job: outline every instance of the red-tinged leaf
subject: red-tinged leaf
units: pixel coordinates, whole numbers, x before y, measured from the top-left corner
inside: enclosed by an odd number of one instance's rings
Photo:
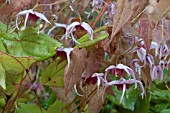
[[[135,12],[136,7],[140,6],[139,5],[139,2],[135,2],[137,1],[135,0],[129,3],[127,0],[118,0],[116,6],[115,14],[113,18],[113,22],[112,31],[111,40],[112,40],[114,36],[118,33],[123,26],[129,21],[131,17]]]
[[[148,0],[135,0],[137,1],[141,4],[133,10],[135,10],[135,12],[132,16],[131,19],[130,19],[132,24],[137,23],[135,22],[139,19],[137,18],[140,17],[141,12],[144,11],[145,8],[148,3]]]
[[[151,79],[149,66],[144,66],[146,67],[142,68],[141,73],[141,75],[146,87],[150,87],[152,82],[152,79]]]
[[[65,92],[66,96],[67,94],[73,87],[73,86],[79,82],[81,76],[85,69],[85,64],[87,53],[86,49],[74,49],[71,54],[71,60],[70,65],[68,70],[67,71],[67,67],[66,67],[64,75],[64,80]]]
[[[10,0],[10,4],[2,4],[4,5],[0,7],[0,13],[1,15],[6,14],[10,14],[10,13],[18,11],[24,8],[34,2],[36,0],[16,0],[18,1],[14,0]]]
[[[88,53],[86,61],[86,66],[85,73],[82,74],[84,75],[80,76],[86,79],[92,75],[94,73],[99,70],[100,67],[102,62],[104,61],[104,53],[103,48],[95,48],[93,49]]]
[[[142,38],[145,44],[146,48],[146,50],[149,50],[152,39],[151,34],[151,29],[155,28],[154,27],[153,23],[149,20],[148,15],[144,14],[139,18],[139,29],[140,35]]]
[[[62,102],[66,105],[65,106],[63,109],[68,109],[66,110],[70,111],[76,107],[76,104],[73,102],[73,103],[72,102],[73,100],[74,101],[75,95],[74,97],[74,92],[72,91],[70,91],[67,95],[66,97],[65,93],[64,88],[60,87],[56,88],[57,87],[52,87],[52,89],[55,93],[56,97]],[[78,111],[76,110],[72,113],[78,113]],[[72,104],[70,106],[70,103],[72,103]]]
[[[159,44],[163,42],[164,40],[165,42],[169,39],[168,35],[169,35],[167,31],[168,30],[164,28],[163,31],[163,38],[162,35],[162,27],[160,26],[156,26],[152,31],[151,37],[152,35],[152,40],[158,43]]]
[[[101,110],[103,104],[103,100],[101,100],[105,97],[103,97],[104,95],[103,94],[103,90],[101,89],[98,90],[97,89],[94,95],[90,100],[88,104],[89,110],[90,113],[99,113]]]
[[[110,40],[111,39],[107,38],[104,40],[99,42],[99,46],[103,48],[105,52],[106,52],[110,55],[112,55],[116,50],[116,39],[115,39],[110,42]]]
[[[156,0],[150,0],[150,4],[151,4],[147,9],[146,13],[148,13],[151,20],[153,20],[156,24],[160,21],[162,17],[167,16],[168,17],[170,9],[170,0],[160,0],[160,2],[158,3],[154,1]]]
[[[134,43],[134,38],[132,37],[138,36],[138,34],[135,29],[134,26],[133,28],[131,24],[126,24],[122,29],[123,36],[129,40],[130,42]]]

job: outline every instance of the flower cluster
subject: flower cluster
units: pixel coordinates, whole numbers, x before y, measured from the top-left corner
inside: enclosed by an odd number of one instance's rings
[[[169,53],[169,49],[165,42],[163,42],[159,44],[156,44],[158,43],[152,41],[150,47],[149,51],[154,50],[155,55],[153,55],[149,53],[147,53],[146,47],[144,42],[142,39],[142,42],[140,44],[140,49],[139,47],[135,47],[133,51],[131,52],[134,53],[134,51],[137,55],[139,59],[134,60],[132,64],[133,64],[134,68],[137,70],[134,70],[138,73],[142,72],[141,71],[141,68],[146,67],[148,64],[150,71],[150,76],[152,79],[153,80],[158,79],[156,78],[163,79],[163,70],[166,69],[168,70],[169,59],[167,58],[170,52]],[[143,65],[141,66],[139,66],[138,62],[142,62]]]
[[[144,87],[141,81],[136,79],[135,75],[133,71],[130,67],[127,66],[122,64],[118,64],[117,66],[112,65],[108,67],[105,69],[105,73],[94,73],[90,78],[90,80],[88,79],[85,80],[88,81],[87,80],[92,82],[93,84],[97,84],[98,88],[98,91],[101,84],[102,88],[103,86],[104,92],[107,88],[107,87],[115,85],[116,87],[117,85],[118,90],[123,90],[122,95],[120,100],[120,104],[122,102],[126,89],[128,89],[130,84],[135,84],[135,88],[137,88],[137,84],[138,84],[140,88],[142,93],[141,92],[142,99],[145,93]],[[109,81],[108,82],[107,77],[109,74],[110,73],[115,76],[119,78],[119,80],[115,80]],[[75,92],[80,96],[84,96],[82,95],[80,95],[77,91],[76,87],[73,88],[75,88]],[[129,75],[129,79],[125,79],[127,74],[128,77]],[[131,77],[132,75],[132,79],[130,79]],[[86,83],[90,83],[91,82],[87,82]],[[124,73],[125,71],[126,73],[126,74]],[[125,77],[123,76],[124,74],[125,76]],[[92,79],[95,78],[97,79]]]

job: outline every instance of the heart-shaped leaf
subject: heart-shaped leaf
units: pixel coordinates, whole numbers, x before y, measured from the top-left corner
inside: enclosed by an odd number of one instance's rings
[[[29,28],[20,32],[19,36],[14,35],[6,33],[4,34],[0,34],[0,38],[5,46],[6,48],[6,50],[9,54],[17,56],[30,56],[34,57],[37,61],[39,61],[50,58],[51,57],[56,54],[55,49],[62,46],[62,44],[58,42],[59,41],[53,39],[49,36],[45,34],[41,33],[39,34],[37,33],[37,29],[33,28]]]

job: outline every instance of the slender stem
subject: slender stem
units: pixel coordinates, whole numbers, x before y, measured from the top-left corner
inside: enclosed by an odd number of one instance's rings
[[[72,113],[80,106],[85,103],[87,103],[88,100],[85,98],[82,102],[77,105],[70,113]],[[88,98],[92,98],[95,93],[94,93],[97,89],[97,87],[95,87],[95,88],[88,96]]]

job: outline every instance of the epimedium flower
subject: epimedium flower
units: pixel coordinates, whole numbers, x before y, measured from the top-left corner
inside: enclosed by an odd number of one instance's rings
[[[60,47],[62,48],[58,48],[57,51],[58,55],[59,53],[58,52],[65,52],[67,59],[67,64],[68,62],[67,67],[66,73],[69,68],[70,64],[70,55],[73,50],[73,48],[66,48]]]
[[[99,88],[101,84],[102,83],[100,82],[105,83],[107,82],[101,77],[105,75],[102,73],[94,73],[94,74],[85,80],[85,84],[90,84],[91,82],[94,86],[97,82],[98,91],[99,89]],[[74,86],[75,93],[79,96],[84,96],[80,94],[79,94],[77,90],[76,83]],[[83,89],[82,86],[82,80],[80,80],[80,88]],[[83,78],[82,77],[82,79],[83,79]]]
[[[142,63],[144,63],[146,60],[146,56],[147,52],[146,54],[146,49],[142,47],[138,49],[136,50],[138,51],[136,51],[139,58]]]
[[[165,60],[167,61],[161,60],[160,59],[159,66],[160,66],[162,70],[167,69],[168,70],[169,61]]]
[[[132,84],[137,83],[139,86],[141,90],[141,93],[142,99],[145,93],[144,87],[141,81],[134,79],[129,79],[127,80],[123,78],[118,79],[120,80],[114,80],[110,82],[106,83],[106,87],[110,86],[115,85],[117,86],[118,90],[122,90],[122,95],[120,100],[120,104],[122,102],[126,89],[128,89],[130,84]]]
[[[143,47],[139,47],[141,48],[134,48],[136,49],[132,52],[136,52],[138,57],[143,64],[142,68],[143,67],[146,66],[147,63],[151,69],[154,64],[154,59],[152,55],[151,54],[147,54],[146,49]],[[155,45],[152,45],[152,50],[154,46]],[[154,43],[153,42],[153,44],[154,44]]]
[[[163,69],[158,65],[156,65],[156,67],[155,65],[151,71],[151,76],[152,80],[158,79],[158,78],[162,80],[163,78]]]
[[[159,65],[163,70],[165,66],[165,62],[162,60],[160,60]]]
[[[46,27],[48,23],[51,24],[46,17],[42,14],[32,10],[33,9],[28,9],[30,10],[26,10],[19,12],[16,16],[16,27],[19,31],[20,30],[18,26],[18,20],[21,15],[26,15],[24,23],[24,28],[26,28],[26,26],[28,19],[32,19],[33,21],[37,21],[39,19],[46,21],[45,22],[44,28],[40,31],[38,31],[38,33],[42,32]],[[39,30],[40,28],[40,23],[39,25]]]
[[[81,28],[85,29],[87,32],[90,39],[91,40],[93,40],[93,30],[90,26],[90,25],[84,22],[75,22],[71,23],[71,24],[67,26],[65,35],[65,39],[66,39],[71,36],[71,37],[75,42],[80,43],[78,42],[77,42],[75,38],[74,37],[73,33],[76,29]]]
[[[164,68],[168,70],[168,66],[170,61],[170,58],[169,61],[165,61],[164,64]]]
[[[101,81],[105,83],[107,81],[105,80],[101,77],[105,75],[102,73],[95,73],[91,76],[93,77],[97,77],[97,85],[99,89],[101,82]]]
[[[105,11],[106,15],[108,15],[109,18],[113,18],[112,17],[115,13],[115,4],[114,3],[110,3],[106,12]]]
[[[122,64],[118,64],[117,66],[111,65],[105,69],[105,73],[106,71],[105,76],[105,81],[106,79],[106,78],[109,72],[111,71],[112,74],[118,76],[116,75],[122,76],[124,72],[125,71],[129,77],[131,74],[135,80],[136,78],[134,72],[131,68],[127,66]]]
[[[155,56],[159,56],[159,59],[162,59],[163,56],[165,60],[169,54],[169,50],[167,45],[165,44],[167,43],[162,43],[158,46],[157,47],[155,51]]]
[[[148,64],[150,69],[153,67],[154,63],[154,59],[152,55],[148,54],[146,55],[146,59],[144,63],[144,67],[147,63]]]
[[[141,66],[137,63],[141,61],[138,59],[133,59],[131,63],[132,63],[133,66],[139,77],[141,74]]]
[[[90,25],[84,22],[80,23],[81,22],[74,22],[69,25],[59,23],[55,23],[53,27],[49,30],[47,34],[50,35],[50,34],[55,28],[60,27],[64,28],[65,29],[65,33],[62,37],[61,40],[65,38],[66,41],[68,38],[70,38],[75,42],[79,44],[80,44],[76,39],[74,36],[74,34],[73,34],[75,30],[81,28],[86,30],[91,41],[92,39],[93,41],[93,30],[90,26]]]
[[[103,4],[103,0],[93,0],[92,5],[93,8],[96,9],[101,9],[101,8]]]

